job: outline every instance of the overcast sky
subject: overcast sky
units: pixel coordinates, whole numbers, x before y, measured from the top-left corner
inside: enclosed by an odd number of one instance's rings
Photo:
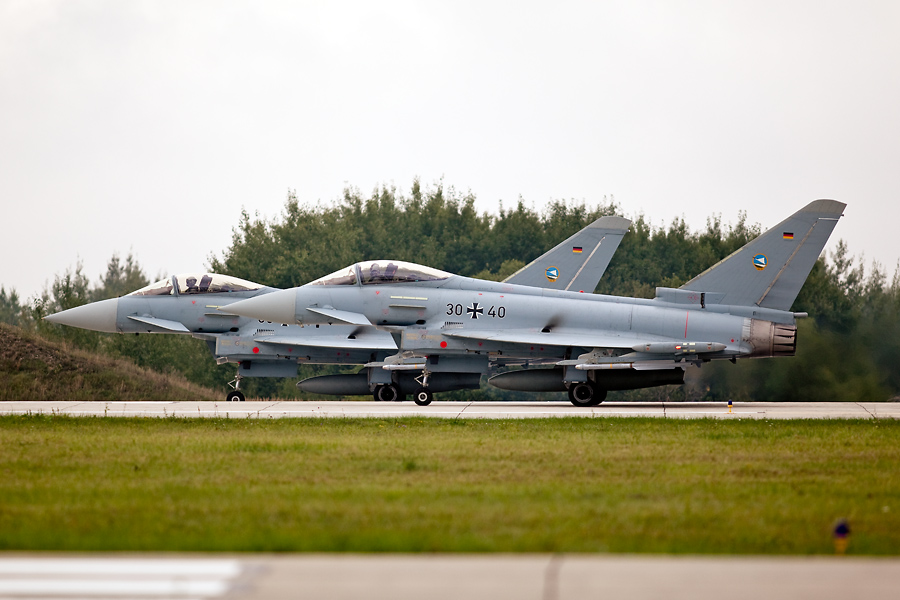
[[[611,194],[629,217],[642,213],[660,226],[681,215],[695,231],[714,213],[733,223],[742,209],[765,229],[816,198],[835,198],[849,204],[833,238],[845,238],[852,253],[879,262],[892,274],[900,255],[900,1],[601,2],[164,2],[0,0],[0,198],[2,205],[0,283],[28,298],[80,259],[89,278],[96,282],[112,254],[133,252],[149,275],[202,269],[228,246],[242,207],[270,218],[280,214],[289,188],[309,204],[336,202],[347,184],[368,193],[382,183],[409,190],[414,177],[475,193],[479,210],[494,212],[521,199],[538,210],[554,198],[597,204]]]

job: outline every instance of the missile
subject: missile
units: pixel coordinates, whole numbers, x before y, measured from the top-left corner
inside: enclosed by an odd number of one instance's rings
[[[690,354],[719,352],[726,349],[726,345],[722,343],[710,342],[651,342],[632,346],[632,349],[637,352],[657,354]]]

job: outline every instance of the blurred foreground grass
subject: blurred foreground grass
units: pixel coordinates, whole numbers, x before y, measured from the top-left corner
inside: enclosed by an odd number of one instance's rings
[[[739,421],[636,419],[460,420],[430,419],[293,419],[273,420],[76,418],[53,416],[0,416],[0,548],[25,550],[418,551],[757,553],[832,553],[831,526],[840,516],[849,519],[852,530],[849,554],[900,554],[900,421]]]

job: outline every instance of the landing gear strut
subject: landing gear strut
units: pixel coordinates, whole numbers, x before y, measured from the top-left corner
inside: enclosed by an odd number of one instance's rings
[[[579,382],[571,384],[568,390],[568,395],[571,403],[576,406],[581,407],[589,407],[599,405],[606,397],[607,393],[605,389],[598,388],[590,382]]]
[[[414,397],[415,403],[420,406],[428,406],[433,400],[433,393],[428,388],[429,371],[425,370],[419,377],[416,377],[416,381],[422,386],[415,392]]]
[[[245,401],[245,396],[240,390],[240,384],[242,377],[239,373],[234,377],[236,378],[227,384],[233,389],[226,396],[226,401]]]

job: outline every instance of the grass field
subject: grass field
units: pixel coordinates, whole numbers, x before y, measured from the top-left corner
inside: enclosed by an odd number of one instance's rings
[[[831,527],[840,516],[849,519],[852,530],[849,554],[900,554],[900,421],[726,421],[639,419],[462,420],[426,419],[285,419],[275,420],[70,418],[54,416],[0,416],[0,548],[21,550],[402,551],[474,551],[738,553],[832,554]]]

